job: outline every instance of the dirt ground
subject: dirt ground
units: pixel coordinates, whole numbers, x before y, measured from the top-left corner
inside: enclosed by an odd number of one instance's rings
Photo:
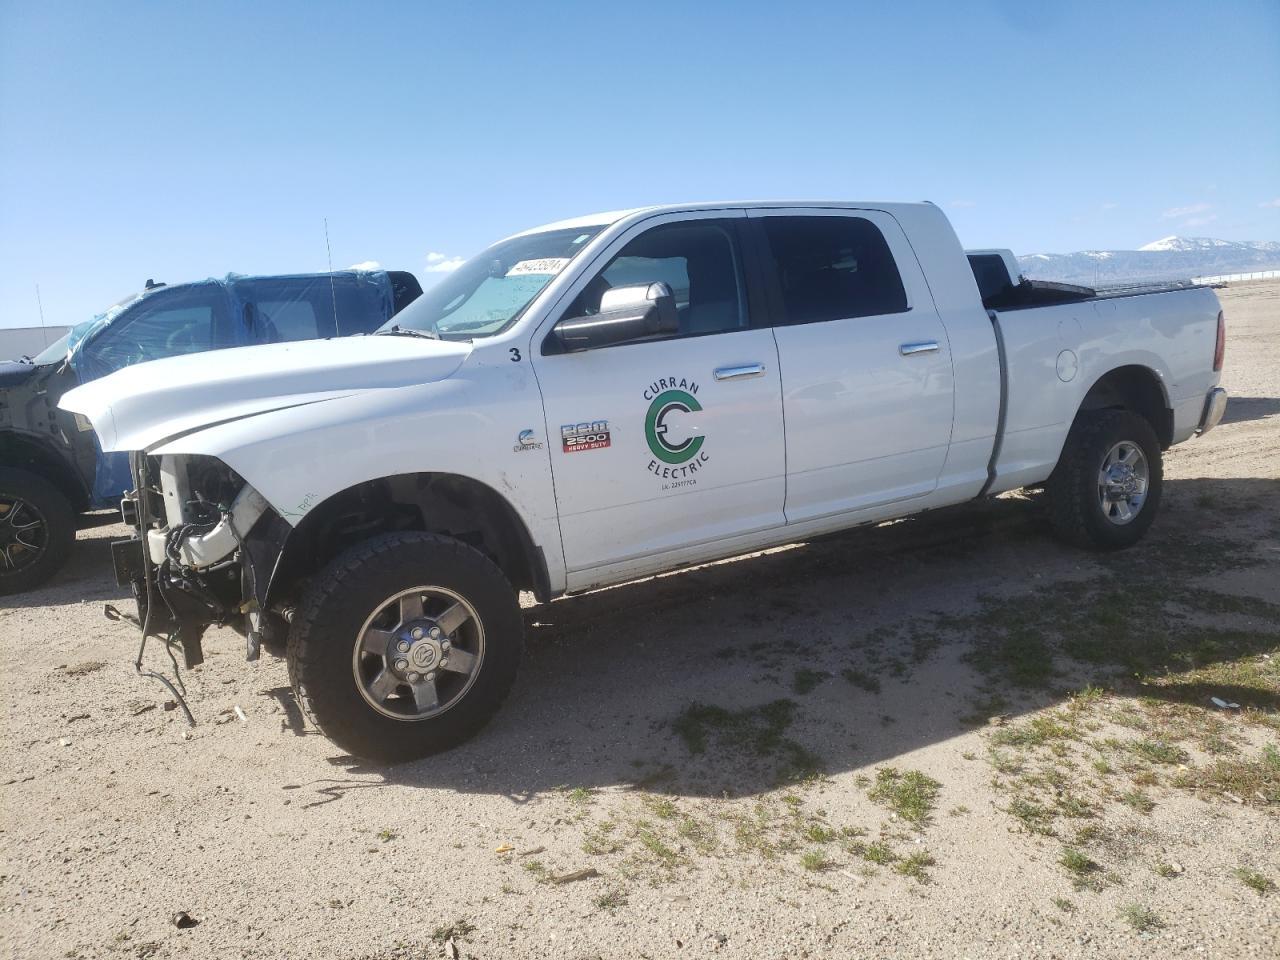
[[[1280,282],[1221,290],[1230,326],[1224,383],[1233,396],[1223,426],[1168,453],[1163,510],[1146,542],[1122,555],[1101,557],[1061,547],[1044,534],[1033,497],[1019,495],[528,609],[528,655],[511,698],[492,725],[465,747],[427,761],[386,769],[355,762],[300,722],[281,661],[245,662],[239,638],[225,630],[207,637],[208,662],[185,677],[197,725],[190,729],[160,684],[134,675],[135,629],[103,619],[102,604],[123,599],[110,574],[107,542],[124,531],[108,522],[81,531],[76,559],[55,582],[0,609],[4,705],[0,799],[0,948],[18,958],[273,957],[343,958],[496,957],[1276,957],[1280,952],[1280,406]],[[149,666],[167,669],[163,651],[152,646]]]

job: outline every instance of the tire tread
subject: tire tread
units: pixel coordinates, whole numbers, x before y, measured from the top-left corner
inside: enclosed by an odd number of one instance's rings
[[[44,555],[31,566],[10,574],[0,575],[0,596],[17,594],[38,587],[56,574],[67,562],[76,539],[75,511],[64,495],[46,478],[24,469],[0,466],[0,491],[8,490],[22,499],[30,501],[41,509],[47,526],[48,546]]]
[[[1082,413],[1073,424],[1056,468],[1045,485],[1046,514],[1051,530],[1060,539],[1072,545],[1089,549],[1113,550],[1129,546],[1143,535],[1153,520],[1161,499],[1162,467],[1159,442],[1149,422],[1137,414],[1127,410],[1108,410],[1095,413]],[[1109,437],[1120,437],[1139,442],[1145,449],[1152,474],[1147,500],[1142,507],[1147,515],[1136,517],[1127,527],[1099,528],[1089,513],[1096,509],[1091,492],[1095,485],[1098,449]]]
[[[337,557],[307,585],[290,628],[286,648],[288,671],[295,698],[308,720],[330,740],[366,758],[396,762],[430,754],[453,744],[416,751],[395,748],[394,744],[364,745],[364,736],[339,711],[327,710],[308,693],[316,681],[326,682],[333,650],[316,639],[324,627],[325,615],[335,601],[350,592],[354,576],[377,575],[381,566],[389,575],[399,569],[394,556],[406,546],[427,546],[438,553],[439,562],[450,569],[466,566],[482,566],[488,576],[495,578],[514,603],[515,592],[506,577],[488,557],[469,545],[449,536],[418,532],[404,532],[379,535],[352,547]],[[489,698],[480,721],[470,725],[460,739],[465,738],[500,708],[510,690],[515,676],[514,664]],[[523,647],[522,630],[516,630],[517,660]],[[420,723],[436,723],[431,719]]]

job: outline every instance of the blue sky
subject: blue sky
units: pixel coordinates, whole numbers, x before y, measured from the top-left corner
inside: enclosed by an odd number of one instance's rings
[[[325,217],[336,268],[370,260],[430,277],[428,270],[524,226],[597,210],[690,199],[823,198],[935,201],[946,209],[966,246],[1011,246],[1021,253],[1134,247],[1172,233],[1239,239],[1280,239],[1280,2],[932,3],[449,3],[61,3],[0,1],[0,325],[38,324],[37,285],[48,324],[85,320],[150,277],[173,282],[212,275],[325,269]]]

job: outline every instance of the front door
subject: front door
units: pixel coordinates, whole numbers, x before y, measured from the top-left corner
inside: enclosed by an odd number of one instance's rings
[[[672,552],[783,524],[785,470],[779,369],[772,331],[753,327],[739,233],[744,220],[740,211],[717,211],[709,215],[686,214],[657,218],[637,226],[617,240],[603,269],[582,280],[570,306],[551,319],[589,315],[597,310],[604,289],[663,280],[675,293],[680,321],[679,334],[569,353],[535,342],[535,368],[543,400],[565,559],[571,589],[657,567],[656,558]]]
[[[901,228],[891,216],[874,210],[752,210],[750,214],[771,261],[771,314],[782,370],[788,480],[785,511],[790,524],[819,519],[926,496],[935,489],[948,454],[953,418],[953,376],[948,340],[921,270]]]

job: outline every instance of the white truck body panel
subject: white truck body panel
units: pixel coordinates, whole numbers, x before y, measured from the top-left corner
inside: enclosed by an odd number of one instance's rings
[[[454,474],[481,482],[505,498],[524,522],[534,543],[544,546],[551,583],[563,581],[563,558],[539,392],[528,364],[510,364],[506,350],[490,345],[469,352],[464,363],[448,379],[357,393],[317,403],[287,407],[247,419],[226,422],[173,439],[152,451],[157,454],[199,454],[217,457],[250,482],[290,524],[296,525],[306,514],[333,495],[368,480],[427,471]],[[371,337],[390,346],[410,349],[439,346],[438,342],[394,337]],[[521,432],[533,429],[541,446],[517,448]],[[331,341],[334,348],[349,341]]]
[[[634,344],[627,347],[543,356],[534,337],[528,349],[542,392],[566,567],[570,574],[784,525],[786,479],[780,379],[776,345],[769,329],[747,329],[724,334]],[[664,463],[652,453],[646,440],[644,411],[668,389],[690,394],[699,410],[674,408],[663,418],[662,427],[676,443],[696,436],[702,443],[698,456],[680,466]],[[649,217],[617,233],[600,256],[609,258],[640,233],[671,221],[742,218],[743,212],[716,211]],[[562,426],[605,421],[610,446],[574,452],[562,441]],[[743,364],[760,364],[762,376],[719,382],[714,372]],[[623,410],[639,411],[639,416],[618,417]]]
[[[780,362],[787,373],[783,397],[787,463],[786,520],[794,523],[926,496],[935,490],[946,459],[952,429],[954,390],[950,349],[925,279],[902,229],[891,216],[872,210],[857,210],[857,214],[878,226],[899,266],[907,297],[907,312],[773,328]],[[751,216],[846,216],[852,211],[785,208],[751,211]],[[900,350],[904,344],[919,344],[922,351],[905,357]],[[832,348],[845,343],[857,349]]]
[[[87,383],[73,390],[75,410],[92,420],[104,451],[150,449],[161,441],[200,428],[290,406],[296,406],[373,390],[388,389],[444,379],[452,375],[470,351],[469,344],[418,339],[411,340],[364,336],[337,339],[302,341],[221,350],[212,361],[203,354],[191,354],[126,367],[104,378]]]
[[[551,593],[583,589],[1040,482],[1050,476],[1085,393],[1102,375],[1121,366],[1140,365],[1158,376],[1174,418],[1174,443],[1192,435],[1218,374],[1210,369],[1218,307],[1212,290],[1203,289],[986,313],[958,239],[933,204],[780,203],[699,204],[625,211],[561,222],[554,227],[605,225],[504,331],[466,343],[382,335],[251,348],[136,365],[65,395],[62,405],[91,419],[104,449],[213,456],[237,471],[290,525],[356,483],[404,474],[448,473],[480,482],[506,500],[543,553]],[[542,345],[573,299],[629,240],[658,224],[710,218],[743,222],[773,215],[860,216],[880,227],[901,273],[910,308],[906,313],[637,342],[598,350],[544,355]],[[660,429],[674,443],[701,441],[696,474],[656,461],[645,430]],[[698,402],[666,410],[658,428],[649,423],[656,394],[686,392]],[[608,444],[569,451],[562,428],[570,426],[575,438],[607,434]],[[720,380],[717,370],[760,365],[759,374]],[[1004,335],[1004,403],[996,324]],[[905,345],[934,342],[938,349],[904,354]]]
[[[1218,310],[1217,296],[1206,287],[1168,293],[1085,301],[999,313],[1007,357],[1008,413],[993,493],[1043,481],[1053,468],[1077,410],[1090,388],[1109,371],[1132,365],[1150,369],[1158,378],[1174,416],[1173,443],[1185,441],[1196,431],[1207,393],[1219,380],[1210,363]]]

